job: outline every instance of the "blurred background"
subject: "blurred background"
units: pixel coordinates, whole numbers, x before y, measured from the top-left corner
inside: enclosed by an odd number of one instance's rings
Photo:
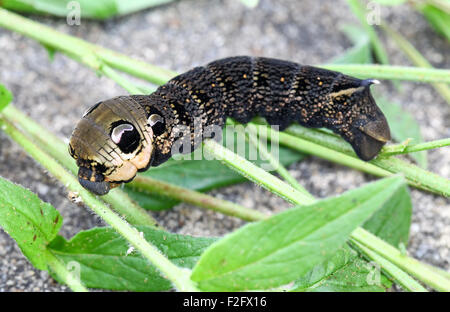
[[[360,26],[345,0],[324,1],[308,0],[262,0],[254,7],[245,6],[240,0],[182,0],[178,1],[161,1],[160,5],[127,15],[99,20],[81,18],[80,25],[68,25],[65,18],[36,15],[26,15],[57,30],[150,63],[182,73],[195,66],[202,65],[219,58],[236,55],[248,55],[274,57],[311,65],[323,64],[337,59],[356,44],[342,31],[349,25]],[[15,105],[62,138],[67,140],[80,116],[88,107],[101,100],[127,93],[108,78],[98,76],[91,70],[61,54],[56,53],[51,61],[45,48],[34,41],[0,27],[0,82],[13,92]],[[102,225],[100,220],[86,209],[70,202],[63,186],[50,177],[15,144],[0,131],[0,175],[30,189],[59,210],[64,218],[63,235],[69,238],[80,230]],[[450,266],[450,202],[446,199],[411,188],[414,212],[408,251],[416,258],[448,270]],[[427,141],[450,136],[450,107],[431,85],[404,82],[399,89],[388,82],[384,82],[376,89],[387,99],[399,103],[404,111],[412,114],[419,124],[423,139]],[[444,34],[438,34],[423,15],[411,6],[404,4],[399,6],[379,6],[381,18],[413,44],[435,68],[450,68],[450,45]],[[324,197],[339,194],[373,179],[369,175],[309,156],[304,161],[290,166],[288,171],[315,196]],[[48,273],[35,270],[27,261],[11,238],[0,231],[0,291],[59,291],[68,289],[49,278]],[[180,203],[173,209],[153,214],[162,225],[172,232],[194,235],[211,236],[223,235],[243,224],[240,220]],[[250,183],[246,183],[210,192],[215,195],[262,211],[279,211],[289,207],[286,202]],[[428,152],[429,170],[450,179],[450,153],[447,147]],[[391,65],[412,65],[411,61],[381,32],[382,41],[387,50]],[[108,12],[94,8],[100,18],[110,17]],[[132,7],[123,7],[121,13],[133,12]]]

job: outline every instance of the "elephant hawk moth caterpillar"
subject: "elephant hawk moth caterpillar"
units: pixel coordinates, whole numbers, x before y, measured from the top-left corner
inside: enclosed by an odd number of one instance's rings
[[[282,60],[260,57],[238,56],[218,60],[175,77],[149,95],[120,96],[97,103],[86,112],[74,130],[69,145],[69,151],[79,167],[78,177],[82,186],[98,195],[104,195],[113,187],[132,180],[138,171],[145,171],[151,166],[157,166],[169,159],[173,153],[172,146],[178,138],[175,129],[182,125],[192,130],[196,122],[203,129],[211,125],[223,126],[228,116],[241,123],[246,123],[256,116],[264,117],[269,124],[278,126],[281,131],[294,122],[307,127],[324,127],[332,130],[351,144],[358,157],[366,161],[375,157],[383,146],[390,138],[390,130],[384,115],[377,106],[370,92],[370,85],[377,81],[372,79],[362,80],[332,71]],[[192,134],[188,138],[193,148],[198,147],[198,142],[208,137],[208,132],[201,132],[201,139]]]

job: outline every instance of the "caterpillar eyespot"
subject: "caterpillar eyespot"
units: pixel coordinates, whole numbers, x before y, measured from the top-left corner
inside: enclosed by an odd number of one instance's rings
[[[153,127],[156,123],[161,122],[159,123],[163,123],[163,119],[160,115],[156,114],[153,114],[149,116],[148,121],[150,126]]]
[[[122,135],[127,131],[133,131],[134,129],[134,127],[130,124],[122,124],[114,128],[111,134],[111,138],[114,143],[119,144],[122,138]]]
[[[370,86],[380,81],[372,79],[362,80],[337,72],[281,60],[259,57],[238,56],[218,60],[175,77],[149,95],[121,96],[100,102],[86,112],[72,133],[69,146],[70,154],[76,159],[79,170],[78,176],[81,184],[94,193],[102,195],[121,183],[131,181],[138,171],[146,170],[151,166],[157,166],[169,159],[176,149],[172,149],[180,128],[192,128],[196,120],[200,120],[200,125],[204,130],[213,125],[223,127],[226,118],[230,117],[241,123],[247,123],[257,115],[264,117],[269,124],[278,125],[281,131],[294,122],[309,127],[324,127],[332,130],[350,143],[360,159],[369,160],[375,157],[383,146],[390,138],[390,131],[386,119],[376,104],[370,92]],[[192,147],[196,148],[205,135],[198,137],[194,134],[190,138]]]

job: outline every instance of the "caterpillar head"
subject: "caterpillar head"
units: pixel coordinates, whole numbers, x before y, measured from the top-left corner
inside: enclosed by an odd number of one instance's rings
[[[122,96],[98,103],[88,109],[73,131],[69,145],[69,153],[76,161],[79,167],[78,176],[80,184],[85,188],[99,196],[108,193],[110,189],[133,179],[138,171],[145,170],[150,166],[151,162],[153,134],[149,118],[147,118],[145,110],[130,97]]]
[[[331,128],[343,136],[352,146],[358,157],[365,161],[373,159],[381,149],[384,144],[391,139],[389,126],[385,117],[377,105],[370,92],[370,85],[380,83],[374,79],[361,80],[342,75],[333,88],[333,92],[329,93],[329,98],[332,109]]]

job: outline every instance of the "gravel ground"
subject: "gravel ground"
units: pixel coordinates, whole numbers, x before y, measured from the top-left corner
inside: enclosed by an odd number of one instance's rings
[[[255,10],[247,9],[236,0],[218,1],[199,0],[193,1],[186,0],[104,23],[85,21],[79,26],[67,26],[62,19],[34,18],[65,33],[72,34],[139,59],[181,72],[221,57],[236,55],[261,55],[297,61],[304,64],[322,64],[352,45],[338,29],[342,25],[356,21],[343,1],[288,0],[281,1],[263,0]],[[64,139],[68,138],[75,124],[85,109],[100,100],[126,93],[107,78],[100,78],[90,70],[61,55],[56,55],[53,62],[49,61],[46,50],[34,41],[0,28],[0,82],[6,85],[15,95],[14,104]],[[81,230],[101,225],[101,221],[86,209],[69,202],[65,189],[4,135],[0,132],[0,175],[30,189],[45,201],[52,203],[61,213],[65,221],[60,234],[70,237]],[[411,189],[414,211],[409,250],[414,257],[445,269],[450,270],[450,202],[444,198]],[[379,87],[388,98],[402,103],[405,110],[412,112],[419,121],[425,141],[450,136],[450,108],[430,86],[423,84],[404,83],[400,93],[386,83]],[[0,291],[66,291],[67,287],[60,285],[43,272],[34,269],[24,257],[15,243],[6,233],[0,231]],[[373,178],[362,173],[309,156],[305,161],[291,166],[289,170],[308,190],[318,197],[334,195],[359,186]],[[450,59],[448,42],[437,36],[418,13],[403,7],[382,11],[382,18],[389,20],[393,26],[401,31],[436,67],[449,68]],[[185,234],[211,236],[222,235],[242,225],[242,221],[180,203],[172,210],[153,214],[160,223],[171,231]],[[247,183],[214,191],[214,195],[263,211],[278,211],[288,208],[287,204],[259,187]],[[430,170],[450,179],[450,149],[444,148],[429,152]],[[388,43],[392,64],[410,65],[408,61]]]

